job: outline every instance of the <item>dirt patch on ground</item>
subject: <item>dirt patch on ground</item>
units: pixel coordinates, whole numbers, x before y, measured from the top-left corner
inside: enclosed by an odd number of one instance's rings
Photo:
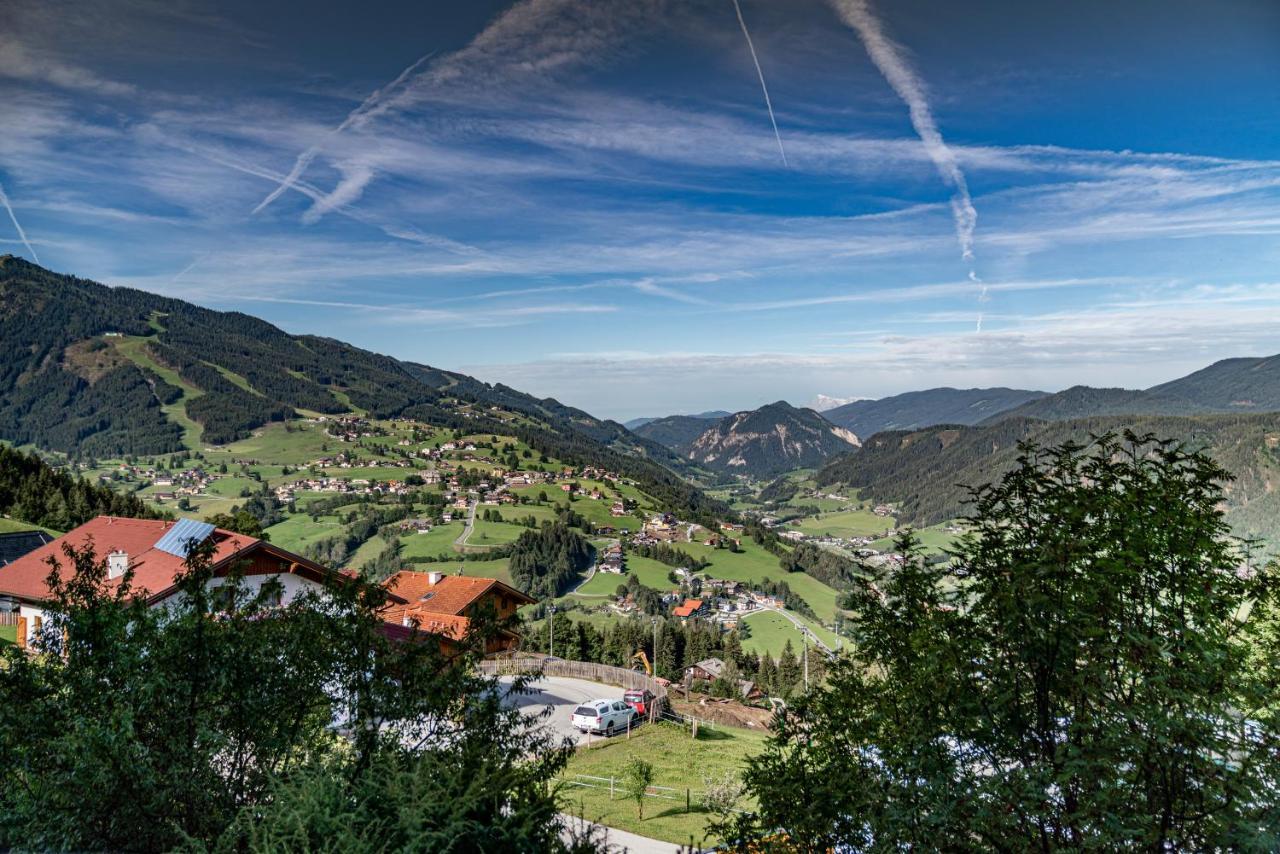
[[[674,691],[668,698],[674,711],[716,723],[761,731],[767,730],[774,713],[770,710],[747,706],[735,701],[724,702],[713,698],[701,698],[695,694],[690,702],[682,700]]]
[[[95,338],[74,343],[65,349],[63,363],[66,368],[80,376],[91,384],[95,383],[108,373],[131,363],[116,351],[115,346],[100,338]]]

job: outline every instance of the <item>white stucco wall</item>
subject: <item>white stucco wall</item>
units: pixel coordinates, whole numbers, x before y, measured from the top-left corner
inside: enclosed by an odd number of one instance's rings
[[[36,617],[40,617],[42,624],[47,618],[43,610],[37,606],[21,604],[19,608],[19,612],[20,616],[26,619],[26,643],[30,644],[35,636],[35,628],[34,623]]]
[[[321,592],[325,585],[291,574],[279,574],[247,576],[243,580],[243,587],[249,596],[255,595],[269,579],[278,579],[283,587],[281,604],[286,606],[305,591]],[[26,618],[27,643],[29,644],[35,639],[35,618],[39,617],[43,624],[48,618],[43,609],[36,605],[20,604],[19,611],[20,616]],[[182,601],[183,594],[176,594],[156,603],[155,607],[171,607],[178,604]],[[221,586],[226,582],[224,578],[214,578],[206,587],[211,590]]]

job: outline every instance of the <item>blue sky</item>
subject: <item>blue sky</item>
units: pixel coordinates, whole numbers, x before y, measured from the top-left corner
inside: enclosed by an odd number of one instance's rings
[[[785,166],[732,0],[563,0],[396,4],[7,0],[0,35],[0,179],[14,218],[0,210],[0,247],[62,271],[261,316],[292,332],[312,332],[561,399],[608,418],[751,407],[770,401],[882,395],[937,385],[1059,388],[1076,384],[1147,386],[1228,356],[1280,353],[1280,3],[1260,2],[894,3],[853,0],[740,0],[776,116]]]

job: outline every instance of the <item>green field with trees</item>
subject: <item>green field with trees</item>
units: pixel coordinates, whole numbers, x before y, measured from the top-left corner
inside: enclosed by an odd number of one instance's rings
[[[649,837],[679,844],[701,846],[705,840],[708,821],[727,808],[750,808],[753,804],[747,797],[716,801],[717,790],[738,789],[747,758],[762,750],[765,733],[730,727],[702,727],[694,740],[688,728],[664,723],[640,725],[628,738],[620,735],[589,748],[578,748],[559,780],[567,810],[573,815]],[[652,784],[640,819],[636,802],[625,796],[623,778],[630,764],[638,758],[652,765]],[[611,797],[610,778],[614,781]]]

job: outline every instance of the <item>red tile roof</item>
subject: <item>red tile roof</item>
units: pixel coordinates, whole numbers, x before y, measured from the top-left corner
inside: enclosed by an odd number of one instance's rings
[[[487,594],[499,594],[514,599],[516,604],[532,604],[535,600],[502,582],[492,579],[442,574],[432,585],[430,572],[399,571],[382,583],[394,602],[383,609],[381,615],[387,626],[394,630],[392,636],[399,637],[397,633],[417,631],[459,641],[466,635],[471,621],[464,613]],[[510,639],[516,636],[504,629],[499,634]]]
[[[702,608],[704,602],[699,599],[687,599],[683,605],[679,606],[673,610],[673,615],[679,617],[689,617]]]
[[[127,554],[134,571],[132,587],[152,599],[169,591],[184,565],[184,558],[155,548],[156,543],[171,529],[175,522],[101,516],[94,519],[0,569],[0,594],[38,603],[48,598],[47,578],[51,569],[48,562],[51,557],[57,560],[64,574],[70,571],[70,563],[63,550],[66,544],[81,550],[91,542],[98,558],[103,560],[110,552],[121,551]],[[268,544],[261,540],[221,529],[214,529],[211,536],[215,543],[213,558],[215,570],[229,568],[233,561],[250,551],[265,548],[293,565],[319,577],[330,573],[324,567]]]
[[[466,617],[443,614],[426,610],[422,607],[410,604],[393,606],[385,610],[382,615],[385,622],[401,625],[410,628],[415,628],[426,633],[440,635],[455,640],[460,640],[465,636],[471,621]]]
[[[494,579],[452,575],[443,575],[435,585],[430,584],[430,573],[405,570],[397,573],[386,580],[383,585],[394,597],[440,614],[459,615],[490,591],[499,592],[531,605],[535,600],[504,583]]]

